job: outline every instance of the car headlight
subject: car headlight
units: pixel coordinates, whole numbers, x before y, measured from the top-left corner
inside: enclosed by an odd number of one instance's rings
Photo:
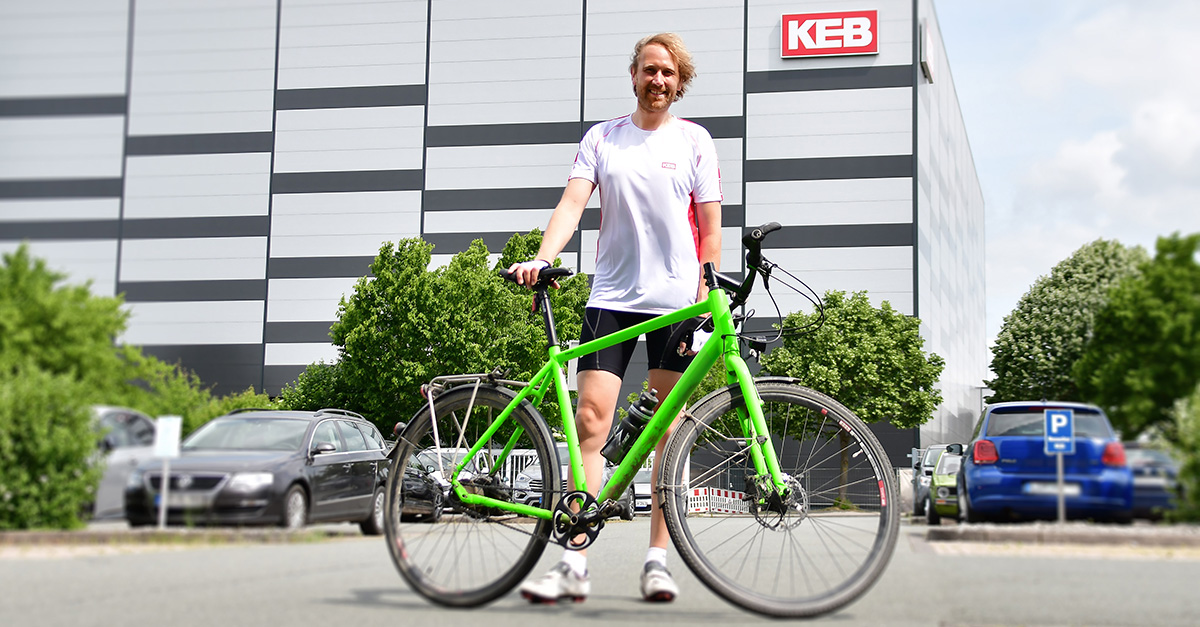
[[[937,494],[939,498],[947,498],[949,495],[949,488],[944,486],[937,489]]]
[[[919,479],[919,484],[922,486],[929,486],[931,481],[929,476],[920,476]]]
[[[126,488],[136,489],[143,486],[144,472],[135,468],[130,474],[127,479]]]
[[[230,491],[247,492],[252,492],[268,486],[272,485],[274,481],[274,474],[267,472],[259,472],[255,473],[237,473],[233,475],[227,487]]]

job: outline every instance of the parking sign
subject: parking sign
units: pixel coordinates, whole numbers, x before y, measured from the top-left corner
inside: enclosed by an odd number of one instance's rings
[[[1045,451],[1046,455],[1057,454],[1064,454],[1071,455],[1075,453],[1073,422],[1073,409],[1046,409],[1045,414]]]

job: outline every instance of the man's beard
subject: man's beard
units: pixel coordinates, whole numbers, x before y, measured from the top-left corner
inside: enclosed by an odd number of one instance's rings
[[[635,92],[640,108],[652,112],[656,112],[666,110],[674,102],[677,92],[666,87],[661,100],[656,95],[651,93],[652,87],[648,84],[639,89],[635,85]]]

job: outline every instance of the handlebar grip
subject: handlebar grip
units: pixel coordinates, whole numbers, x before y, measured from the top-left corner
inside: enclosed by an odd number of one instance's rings
[[[753,229],[742,238],[743,245],[748,248],[757,248],[756,244],[762,242],[766,235],[782,228],[778,222],[769,222]]]

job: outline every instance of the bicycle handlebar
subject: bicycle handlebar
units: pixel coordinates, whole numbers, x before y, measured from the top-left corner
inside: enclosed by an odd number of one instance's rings
[[[570,276],[574,272],[567,267],[547,267],[539,271],[538,278],[538,282],[530,288],[534,290],[547,290],[556,279]],[[504,269],[498,271],[499,275],[504,279],[516,283],[516,275]]]

